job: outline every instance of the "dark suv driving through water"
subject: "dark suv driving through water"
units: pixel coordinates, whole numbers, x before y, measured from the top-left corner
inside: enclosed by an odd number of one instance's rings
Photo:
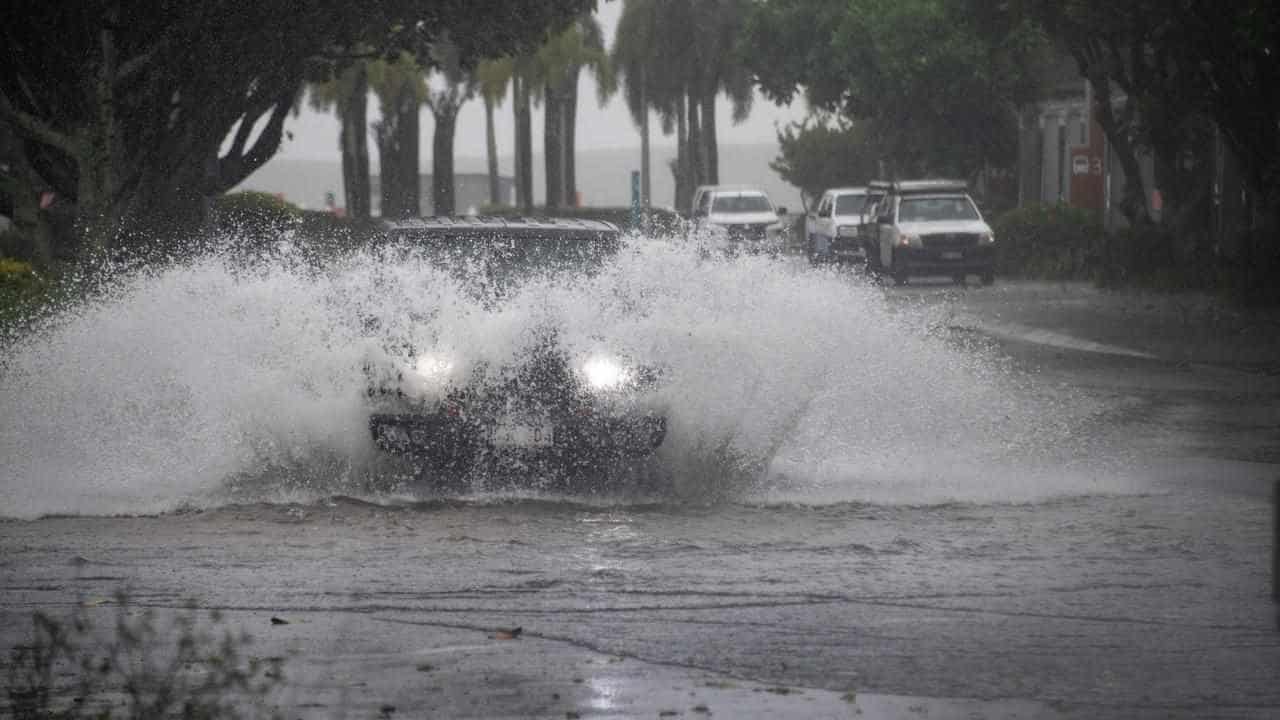
[[[419,476],[446,486],[460,483],[477,470],[499,480],[531,474],[540,482],[572,487],[593,482],[621,466],[652,454],[665,439],[666,417],[648,402],[661,374],[655,368],[638,365],[604,347],[584,354],[565,347],[555,325],[531,328],[531,340],[516,359],[496,367],[488,362],[477,362],[466,376],[456,377],[461,360],[435,348],[402,346],[378,363],[368,364],[369,395],[376,408],[368,423],[375,443],[382,450],[410,457]],[[621,242],[618,227],[603,221],[481,218],[423,218],[388,224],[388,241],[427,253],[432,261],[480,289],[487,307],[499,305],[528,277],[552,273],[571,282],[597,270],[618,252]]]

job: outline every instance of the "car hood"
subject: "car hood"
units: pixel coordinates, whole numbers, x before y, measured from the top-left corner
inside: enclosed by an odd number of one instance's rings
[[[902,233],[916,235],[974,233],[972,234],[991,233],[990,225],[980,220],[966,220],[964,221],[941,221],[900,223],[898,227]]]
[[[771,224],[779,222],[779,217],[776,213],[764,211],[757,213],[711,213],[706,218],[706,222],[719,225],[760,224]]]

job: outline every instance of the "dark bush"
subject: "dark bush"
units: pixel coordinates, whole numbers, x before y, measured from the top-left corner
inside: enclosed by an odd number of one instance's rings
[[[243,191],[220,196],[213,201],[212,218],[215,227],[222,231],[237,232],[253,235],[272,234],[295,225],[302,216],[300,208],[270,193],[253,191]]]
[[[25,311],[37,301],[46,290],[46,283],[43,277],[36,273],[29,263],[0,257],[0,327],[23,316]]]
[[[1094,212],[1062,205],[1031,205],[1004,213],[994,223],[993,229],[997,242],[997,272],[1003,275],[1028,278],[1062,280],[1085,279],[1094,275],[1104,242],[1104,231]]]

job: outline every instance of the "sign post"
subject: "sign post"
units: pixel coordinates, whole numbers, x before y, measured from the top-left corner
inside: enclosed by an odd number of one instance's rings
[[[631,183],[631,224],[634,229],[641,229],[642,216],[641,207],[641,175],[639,171],[632,170],[630,175]]]

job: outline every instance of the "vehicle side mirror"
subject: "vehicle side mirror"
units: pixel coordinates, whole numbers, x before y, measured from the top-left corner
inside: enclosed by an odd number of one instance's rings
[[[787,213],[787,209],[784,205],[777,208],[777,215],[781,216],[785,216]]]

